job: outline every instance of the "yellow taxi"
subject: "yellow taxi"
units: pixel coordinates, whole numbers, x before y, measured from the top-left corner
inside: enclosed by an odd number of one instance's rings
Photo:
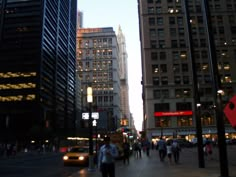
[[[71,165],[86,165],[86,167],[89,163],[89,146],[74,146],[70,148],[69,148],[67,153],[64,154],[63,158],[64,166]]]

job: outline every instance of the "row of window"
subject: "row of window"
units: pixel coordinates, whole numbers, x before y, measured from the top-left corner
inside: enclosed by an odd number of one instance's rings
[[[152,67],[152,74],[167,73],[168,71],[167,66],[170,64],[153,64]],[[185,72],[189,72],[189,67],[187,63],[183,63],[181,64],[173,64],[173,67],[170,69],[175,73]],[[196,63],[196,68],[197,72],[203,72],[208,73],[209,71],[209,64],[207,63]],[[223,62],[225,63],[220,63],[218,64],[218,68],[219,70],[230,71],[230,66],[229,62]],[[232,75],[225,74],[225,76],[230,76]]]
[[[36,99],[36,95],[32,94],[27,94],[29,95],[23,95],[9,96],[0,96],[0,102],[12,102],[27,101],[31,101]]]
[[[113,103],[113,96],[94,96],[93,98],[93,102],[96,103],[98,102],[99,104],[104,102],[105,103],[109,102],[112,103]]]
[[[106,73],[105,73],[101,76],[100,76],[96,74],[95,74],[92,76],[91,77],[88,73],[86,76],[83,72],[80,72],[79,75],[80,79],[84,82],[89,82],[93,81],[93,82],[97,83],[101,82],[106,83],[110,81],[111,83],[114,79],[113,78],[113,74],[112,72]]]
[[[152,65],[152,72],[153,74],[166,73],[168,72],[167,65],[168,64],[159,64],[161,65],[156,64],[154,65]],[[180,71],[180,64],[174,64],[172,68],[171,67],[171,71],[173,68],[173,70],[175,73],[179,73]],[[184,63],[181,64],[182,72],[187,72],[189,71],[188,64]]]
[[[184,39],[174,40],[169,41],[171,42],[170,44],[166,45],[166,41],[164,39],[158,40],[154,40],[154,38],[156,35],[155,31],[154,29],[150,29],[150,35],[152,35],[152,40],[150,40],[150,48],[154,48],[152,49],[159,48],[167,48],[169,47],[173,48],[177,48],[181,47],[183,48],[187,47],[186,42]],[[224,38],[220,38],[218,39],[216,38],[215,42],[217,46],[221,46],[236,45],[236,38],[231,39],[233,40],[227,41]],[[193,46],[196,47],[207,47],[207,39],[205,38],[196,38],[198,39],[193,39]],[[164,33],[164,30],[158,30],[159,39],[160,38],[165,36],[162,32]],[[175,30],[173,30],[171,34],[172,38],[174,36],[177,36],[177,34]],[[204,51],[202,59],[203,58],[207,58],[207,54],[208,55],[206,51]],[[225,56],[226,56],[222,50],[219,55],[220,57]],[[152,58],[155,59],[155,53]],[[200,56],[199,54],[195,54],[197,55],[196,57]],[[236,33],[236,27],[235,29],[235,35]],[[200,53],[198,52],[194,51],[196,52],[194,53]],[[162,56],[166,55],[162,53],[163,54]]]
[[[155,26],[157,24],[158,26],[166,24],[165,23],[165,17],[161,17],[157,16],[159,17],[149,17],[149,26]],[[172,17],[172,16],[168,18],[168,24],[171,25],[175,25],[177,24],[179,26],[184,24],[184,20],[182,16]],[[211,20],[214,25],[217,26],[224,25],[222,24],[227,23],[227,21],[222,16],[218,15],[216,16],[212,16]],[[203,17],[201,16],[191,16],[190,19],[191,24],[194,29],[195,25],[202,25],[203,23]],[[234,15],[228,15],[228,22],[231,25],[236,23],[236,20]]]
[[[153,98],[156,99],[173,98],[181,98],[192,97],[193,95],[192,90],[189,88],[176,88],[174,91],[173,95],[171,94],[169,89],[154,89],[153,92]],[[204,88],[201,88],[199,89],[199,93],[201,97],[207,97],[212,96],[213,92],[213,91],[212,87],[208,87]],[[233,96],[234,92],[232,87],[225,87],[224,90],[224,95],[227,96]],[[201,104],[201,108],[204,109],[208,109],[211,107],[209,106],[213,104],[212,102],[204,102]]]
[[[91,62],[87,61],[85,62],[79,61],[79,66],[78,66],[80,70],[80,71],[92,69],[91,68],[94,70],[107,70],[112,69],[112,60],[108,60],[104,61],[104,60],[102,61],[95,61]]]
[[[171,123],[172,118],[170,117],[156,117],[155,120],[155,127],[159,128],[163,127],[167,128],[168,127],[172,127],[172,121]],[[177,126],[180,127],[189,127],[194,126],[192,117],[184,116],[186,117],[177,117]],[[215,121],[213,116],[211,115],[209,116],[201,117],[201,124],[204,126],[215,125]]]
[[[158,60],[158,59],[162,60],[166,60],[167,58],[167,52],[163,51],[158,52],[156,51],[151,51],[151,59],[154,60]],[[177,60],[181,59],[186,60],[187,58],[187,52],[185,51],[172,51],[172,56],[173,60]]]
[[[100,38],[96,39],[91,40],[93,41],[89,40],[79,40],[78,43],[78,47],[81,48],[95,48],[100,47],[98,48],[105,47],[112,47],[112,38]]]
[[[236,9],[236,3],[234,1],[230,1],[226,3],[226,6],[222,6],[222,5],[219,0],[215,1],[213,2],[215,3],[211,3],[211,1],[209,1],[209,7],[212,11],[214,10],[218,11],[223,9],[228,11],[232,11]],[[201,6],[200,1],[194,5],[191,4],[193,3],[190,3],[194,1],[189,1],[189,3],[188,8],[190,12],[202,12],[202,10]],[[167,3],[169,4],[171,3],[171,5],[168,5],[168,10],[169,9],[171,9],[175,8],[179,10],[177,11],[181,11],[180,2],[180,0],[171,0],[167,0]],[[156,7],[156,13],[165,13],[164,9],[163,11],[162,9],[160,3],[161,5],[161,0],[147,0],[148,4],[153,4],[155,2],[158,7]],[[148,13],[155,13],[153,7],[149,7]],[[175,4],[172,3],[174,3],[175,1]],[[170,2],[168,1],[172,1]]]
[[[168,80],[168,77],[167,76],[164,76],[160,77],[153,77],[153,85],[156,86],[164,85],[168,85],[170,84]],[[174,84],[178,85],[183,84],[190,84],[190,77],[188,76],[174,76]]]
[[[178,3],[180,3],[181,0],[147,0],[147,3],[154,3],[154,2],[158,4],[162,3],[162,1],[167,1],[167,3],[175,3],[173,2]]]
[[[78,53],[77,51],[77,58],[87,58],[87,57],[96,59],[101,58],[112,58],[113,53],[112,50],[113,49],[109,49],[95,50],[83,50],[85,51],[77,49]]]
[[[162,86],[171,84],[168,79],[169,79],[168,76],[162,76],[160,77],[153,77],[153,84],[154,86],[158,86],[162,85]],[[190,84],[190,77],[188,76],[174,76],[174,84],[178,85],[185,84]],[[199,75],[198,74],[197,79],[200,84],[211,84],[212,82],[212,77],[209,75]],[[232,78],[231,74],[226,74],[223,78],[221,75],[221,83],[232,83]]]
[[[154,37],[161,38],[162,38],[166,36],[165,32],[166,34],[166,32],[163,28],[155,29],[156,28],[153,28],[149,29],[150,38],[156,38]],[[171,37],[184,36],[185,33],[184,28],[169,28],[169,34]]]
[[[182,98],[191,97],[192,95],[192,90],[188,88],[176,88],[174,91],[174,98]],[[170,90],[168,89],[154,89],[153,92],[153,97],[154,99],[167,98],[172,98],[172,95],[170,95]],[[202,88],[201,91],[202,95],[211,95],[212,93],[212,88]]]
[[[153,18],[155,17],[149,17],[149,26],[155,26],[156,24],[159,25],[163,25],[164,23],[164,18],[162,17]],[[177,25],[182,25],[184,24],[183,17],[181,16],[175,17],[171,16],[170,18],[169,16],[169,24],[172,25],[179,24]]]
[[[171,40],[170,46],[166,45],[166,41],[164,40],[150,40],[150,48],[169,48],[167,47],[176,48],[183,48],[187,47],[186,42],[186,40],[184,39],[181,39],[177,40]],[[207,47],[207,39],[203,38],[201,39],[193,39],[193,46],[196,47]]]

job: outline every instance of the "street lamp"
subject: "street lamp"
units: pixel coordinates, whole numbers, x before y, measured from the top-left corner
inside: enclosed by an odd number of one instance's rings
[[[219,153],[221,177],[229,177],[228,164],[227,149],[225,139],[225,128],[223,116],[222,95],[221,85],[220,74],[218,69],[217,58],[215,42],[213,34],[213,29],[211,21],[211,15],[209,3],[207,0],[203,0],[203,8],[205,23],[207,31],[209,47],[209,61],[211,68],[211,72],[213,84],[214,101],[216,105],[215,111],[216,119],[217,130],[218,140]]]
[[[193,38],[192,35],[192,28],[190,20],[191,20],[190,17],[188,5],[188,0],[186,0],[184,1],[185,11],[186,12],[185,14],[187,22],[187,31],[189,43],[189,47],[190,53],[189,52],[191,63],[193,81],[192,83],[193,87],[193,91],[194,99],[193,98],[195,115],[196,125],[196,132],[198,144],[198,156],[199,168],[204,168],[205,166],[204,158],[203,145],[202,132],[202,128],[200,116],[200,100],[199,87],[197,75],[196,64],[194,52]]]
[[[89,170],[92,171],[94,170],[94,165],[93,150],[93,131],[92,120],[93,122],[92,117],[92,110],[93,94],[92,87],[87,87],[87,101],[89,105]]]

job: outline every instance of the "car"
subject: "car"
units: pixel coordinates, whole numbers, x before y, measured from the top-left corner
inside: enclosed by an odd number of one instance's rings
[[[64,154],[63,158],[64,166],[73,165],[79,165],[88,166],[89,162],[89,146],[72,146],[74,147],[70,147],[67,153]]]

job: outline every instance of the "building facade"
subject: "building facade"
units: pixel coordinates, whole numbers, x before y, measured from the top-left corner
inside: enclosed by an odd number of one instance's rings
[[[130,123],[132,122],[130,115],[129,102],[129,94],[128,75],[128,67],[127,63],[128,55],[126,49],[126,44],[125,37],[122,31],[121,26],[119,26],[117,34],[117,38],[119,47],[119,55],[120,75],[121,93],[121,107],[122,115],[121,122],[121,126],[126,126],[130,127]]]
[[[36,138],[40,139],[53,136],[65,136],[73,133],[75,124],[75,97],[76,51],[76,32],[77,0],[60,0],[56,1],[46,0],[32,1],[10,0],[0,0],[0,7],[1,11],[0,16],[0,91],[0,137],[1,141],[19,140],[27,140]]]
[[[209,33],[206,25],[205,8],[203,1],[197,0],[189,0],[188,3],[184,0],[139,0],[138,3],[142,60],[142,75],[144,111],[144,129],[148,137],[152,138],[163,136],[181,136],[186,138],[190,138],[196,135],[195,97],[193,84],[197,84],[201,104],[200,111],[201,122],[203,135],[214,138],[217,132],[216,125],[216,121],[214,108],[216,104],[214,98],[213,78],[211,72],[212,69],[210,60],[211,56],[209,48]],[[236,66],[235,60],[236,48],[236,18],[235,13],[236,1],[212,0],[209,3],[211,14],[211,19],[216,49],[217,66],[223,91],[222,102],[224,106],[236,93],[236,74],[234,69]],[[225,122],[225,131],[227,136],[235,137],[235,131],[224,116]],[[192,63],[194,57],[197,83],[193,83],[193,76]],[[192,40],[190,40],[188,27],[190,23],[191,33]],[[189,49],[193,45],[193,52]],[[189,11],[189,21],[187,14]]]
[[[88,111],[87,94],[87,87],[92,85],[93,91],[93,100],[92,107],[93,111],[97,111],[100,112],[98,123],[99,127],[105,131],[115,131],[119,126],[121,115],[121,97],[120,92],[121,88],[120,79],[119,51],[119,49],[116,35],[112,27],[107,28],[82,28],[78,29],[77,34],[77,70],[81,81],[81,85],[82,107],[84,111]]]

